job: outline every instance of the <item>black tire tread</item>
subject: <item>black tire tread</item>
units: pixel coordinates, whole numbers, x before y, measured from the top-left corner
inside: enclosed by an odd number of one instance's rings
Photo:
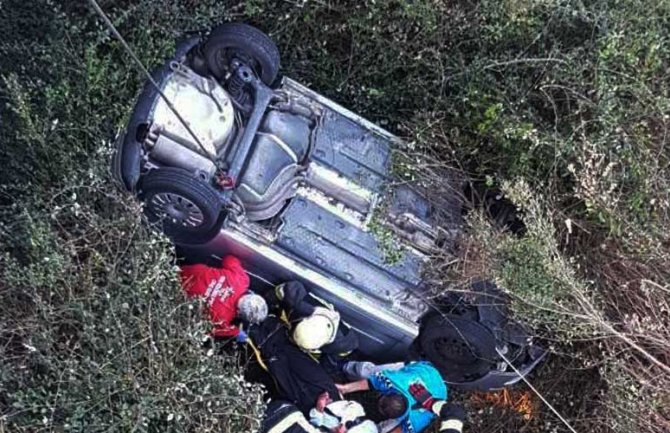
[[[141,196],[145,202],[145,212],[150,222],[155,223],[161,220],[152,212],[148,203],[153,195],[160,192],[173,192],[187,197],[199,206],[203,214],[204,220],[201,226],[191,229],[163,222],[163,231],[178,243],[182,240],[186,243],[200,243],[206,241],[203,237],[210,238],[219,231],[213,228],[220,223],[221,201],[214,188],[183,169],[172,167],[166,167],[152,170],[143,177],[141,187]]]
[[[270,68],[263,68],[261,79],[266,85],[270,85],[275,79],[279,71],[280,61],[280,55],[277,47],[270,37],[260,30],[247,24],[241,23],[224,23],[214,28],[210,34],[208,39],[204,47],[205,52],[217,42],[226,40],[233,41],[241,47],[245,45],[252,45],[256,48],[260,49],[264,59],[259,59]],[[221,78],[223,71],[213,68],[212,62],[207,62],[210,64],[210,68],[217,78]]]
[[[450,361],[443,358],[431,348],[433,340],[439,337],[445,333],[450,334],[451,325],[450,321],[457,321],[463,319],[473,323],[478,323],[478,322],[456,316],[443,315],[437,315],[427,320],[423,325],[418,338],[418,347],[425,357],[435,365],[446,380],[460,382],[462,379],[456,377],[471,370],[467,365],[460,365],[454,364]],[[481,346],[482,342],[470,340],[470,343],[478,348],[478,352],[482,352],[486,353],[488,359],[493,359],[496,354],[492,351],[495,346],[495,340],[491,334],[491,340],[486,347]],[[473,372],[480,369],[479,374],[483,372],[480,370],[486,368],[491,362],[482,359],[471,366]]]

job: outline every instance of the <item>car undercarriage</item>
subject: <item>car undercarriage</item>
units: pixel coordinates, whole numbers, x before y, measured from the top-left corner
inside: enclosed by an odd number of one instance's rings
[[[451,293],[443,294],[437,304],[423,274],[435,256],[450,252],[462,227],[463,202],[458,193],[444,199],[440,210],[413,186],[393,176],[393,150],[402,144],[398,137],[287,77],[278,77],[279,55],[274,43],[257,28],[230,22],[214,29],[208,35],[189,39],[178,46],[175,56],[153,75],[155,83],[148,83],[138,100],[124,136],[120,139],[113,168],[122,185],[143,200],[148,218],[191,255],[205,257],[232,254],[240,258],[261,291],[288,279],[301,280],[319,301],[333,305],[360,336],[360,357],[382,362],[403,360],[410,355],[429,359],[440,369],[446,381],[468,388],[496,389],[521,380],[500,354],[504,354],[523,375],[534,369],[545,353],[533,344],[528,332],[509,318],[500,290],[487,281],[471,284],[477,299],[467,301]],[[466,179],[453,178],[454,190],[461,190]]]

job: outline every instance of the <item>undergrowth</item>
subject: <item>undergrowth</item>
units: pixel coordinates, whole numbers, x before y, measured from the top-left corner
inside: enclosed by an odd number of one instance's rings
[[[175,38],[229,19],[257,24],[279,43],[284,73],[402,136],[409,143],[394,167],[402,179],[420,184],[440,202],[460,188],[451,174],[455,169],[478,185],[514,201],[524,213],[525,234],[505,233],[474,211],[467,217],[471,229],[461,238],[460,262],[454,266],[451,256],[435,262],[434,284],[451,288],[483,276],[495,278],[511,297],[516,315],[531,324],[554,354],[529,378],[578,431],[659,432],[670,429],[667,398],[670,337],[668,266],[669,155],[667,141],[670,106],[670,3],[662,0],[547,0],[275,2],[164,1],[130,0],[101,4],[147,66],[155,67],[175,48]],[[143,79],[85,2],[20,1],[0,1],[0,87],[1,91],[0,288],[0,430],[247,431],[255,427],[261,408],[259,390],[239,388],[238,368],[232,360],[209,356],[199,343],[204,330],[197,309],[182,299],[170,263],[168,244],[140,224],[140,209],[113,187],[108,171],[110,140],[124,124]],[[567,431],[541,403],[530,421],[514,413],[472,409],[469,422],[480,431]]]
[[[113,136],[125,122],[131,104],[143,80],[127,62],[126,56],[85,5],[38,2],[1,2],[0,26],[2,61],[2,101],[0,223],[0,431],[250,431],[258,427],[263,404],[260,390],[244,382],[236,358],[216,355],[202,346],[210,325],[201,322],[200,305],[186,302],[179,287],[168,241],[149,231],[142,223],[140,207],[116,188],[109,170]],[[184,12],[184,5],[171,7],[146,2],[124,5],[114,21],[134,43],[148,65],[155,65],[174,48],[175,37],[208,17]],[[155,28],[143,27],[144,16],[153,16]]]

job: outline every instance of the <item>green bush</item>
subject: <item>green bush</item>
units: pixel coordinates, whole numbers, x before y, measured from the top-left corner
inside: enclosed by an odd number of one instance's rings
[[[447,173],[454,167],[489,187],[502,187],[526,212],[527,233],[523,238],[501,234],[481,222],[465,238],[479,255],[477,267],[463,262],[458,269],[469,269],[467,278],[492,274],[507,288],[519,317],[531,320],[554,349],[574,359],[551,363],[532,377],[582,431],[661,431],[669,416],[658,391],[667,387],[667,374],[616,333],[668,364],[666,307],[668,300],[669,156],[667,142],[670,105],[670,3],[663,0],[539,0],[274,2],[128,0],[101,4],[147,66],[159,65],[185,31],[198,31],[225,20],[244,20],[267,30],[279,43],[284,73],[407,138],[409,145],[399,151],[395,169],[406,179],[417,181],[439,200],[455,187]],[[107,171],[111,137],[121,129],[144,79],[85,2],[5,1],[0,16],[0,165],[0,316],[0,429],[31,431],[70,428],[74,430],[251,430],[260,410],[257,389],[241,398],[236,364],[202,351],[198,309],[183,301],[171,268],[168,244],[143,228],[138,205],[116,193]],[[562,431],[552,414],[540,410],[532,431]],[[504,431],[507,425],[499,417],[473,413],[475,425],[491,426],[490,431]],[[442,257],[434,268],[444,274],[453,269]],[[573,379],[560,366],[585,369]],[[593,319],[583,326],[570,325],[583,315]],[[440,286],[451,287],[457,279],[449,273]]]
[[[57,210],[52,212],[26,211],[14,222],[22,229],[2,234],[3,246],[18,245],[18,249],[5,251],[1,260],[3,289],[0,295],[0,312],[3,317],[0,354],[2,421],[12,432],[59,428],[68,431],[244,431],[258,424],[252,414],[260,412],[262,403],[258,391],[243,384],[235,358],[215,356],[201,347],[209,329],[207,324],[200,323],[200,305],[184,302],[166,241],[148,233],[138,224],[137,209],[117,204],[118,197],[104,198],[109,180],[100,184],[71,189],[69,196],[58,201]],[[105,206],[107,215],[102,218],[95,206]]]
[[[210,326],[201,322],[200,305],[187,302],[180,291],[168,241],[148,231],[141,221],[141,207],[117,191],[109,173],[112,135],[122,126],[143,79],[127,61],[127,56],[86,6],[74,4],[39,2],[3,2],[0,29],[2,40],[2,103],[0,217],[0,431],[251,431],[258,426],[263,407],[260,389],[243,382],[237,357],[218,355],[202,346]],[[129,36],[148,65],[154,65],[174,48],[174,37],[195,24],[206,25],[215,17],[182,13],[186,5],[169,7],[151,2],[128,4],[128,11],[112,10],[117,25]],[[155,28],[142,27],[143,17],[155,15]]]

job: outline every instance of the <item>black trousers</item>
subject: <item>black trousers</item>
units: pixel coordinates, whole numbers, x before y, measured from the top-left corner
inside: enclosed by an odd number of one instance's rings
[[[274,316],[270,316],[262,324],[253,326],[249,328],[248,334],[252,342],[260,352],[262,360],[276,383],[279,394],[282,399],[293,404],[302,412],[306,414],[313,408],[319,395],[327,391],[333,400],[339,400],[339,394],[334,382],[320,363],[298,348],[290,341],[287,328],[281,321]]]

